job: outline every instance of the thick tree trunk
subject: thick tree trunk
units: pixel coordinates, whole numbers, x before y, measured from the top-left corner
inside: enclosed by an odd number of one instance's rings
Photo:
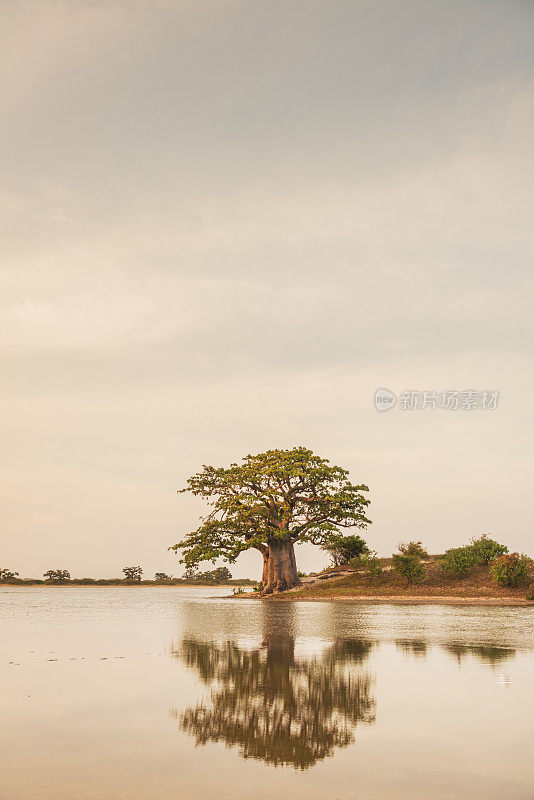
[[[263,554],[264,559],[262,580],[263,594],[269,594],[286,590],[301,584],[299,577],[298,577],[293,543],[291,541],[277,540],[272,540]]]

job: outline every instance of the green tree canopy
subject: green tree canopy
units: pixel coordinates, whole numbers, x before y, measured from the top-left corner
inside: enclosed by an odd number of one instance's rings
[[[143,571],[140,566],[134,566],[130,567],[126,567],[122,570],[125,576],[125,580],[135,581],[140,582],[142,577]]]
[[[173,576],[167,574],[163,572],[156,572],[154,578],[157,581],[171,581]]]
[[[71,579],[70,572],[64,569],[56,569],[54,570],[49,570],[45,573],[43,577],[48,580],[55,582],[60,582],[67,581]]]
[[[369,487],[350,483],[346,469],[331,465],[327,459],[321,458],[305,447],[297,447],[287,450],[272,450],[244,457],[241,464],[233,463],[228,467],[203,466],[202,471],[189,478],[183,492],[190,492],[204,498],[212,508],[200,526],[171,548],[182,551],[181,562],[191,567],[205,560],[213,561],[222,557],[233,563],[242,551],[254,548],[261,552],[264,559],[262,583],[266,592],[283,590],[299,584],[293,547],[296,542],[310,542],[317,545],[324,545],[343,528],[363,528],[370,522],[364,512],[370,501],[363,495]]]

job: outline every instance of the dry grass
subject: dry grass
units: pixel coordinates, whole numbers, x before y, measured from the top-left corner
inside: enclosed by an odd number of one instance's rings
[[[526,586],[513,589],[499,586],[493,581],[490,575],[489,567],[485,566],[479,568],[470,575],[461,579],[451,578],[444,572],[435,560],[425,564],[425,578],[417,583],[409,583],[392,571],[384,572],[380,578],[370,578],[362,574],[351,572],[344,576],[325,580],[283,595],[288,599],[363,597],[400,597],[404,596],[414,598],[474,598],[502,600],[510,599],[525,600]]]

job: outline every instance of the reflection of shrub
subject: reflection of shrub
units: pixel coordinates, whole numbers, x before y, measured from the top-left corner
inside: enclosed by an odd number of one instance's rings
[[[419,556],[401,552],[401,553],[393,555],[393,567],[394,571],[409,582],[412,583],[419,581],[424,577],[425,572]]]
[[[470,573],[475,567],[487,564],[506,553],[508,548],[485,535],[477,539],[472,539],[469,545],[462,547],[449,549],[445,553],[441,562],[441,567],[455,577],[460,578],[464,577]]]
[[[377,578],[381,576],[383,572],[383,568],[381,560],[378,557],[376,551],[369,551],[369,553],[363,554],[360,558],[360,563],[366,574],[372,578]]]
[[[420,559],[428,559],[429,555],[422,545],[421,541],[411,541],[407,543],[400,543],[398,546],[399,552],[403,555],[410,556],[414,556]]]
[[[526,600],[529,601],[534,601],[534,583],[532,583],[527,590],[526,595]]]
[[[491,566],[491,573],[493,578],[499,585],[513,588],[526,583],[528,575],[528,567],[530,563],[530,559],[524,554],[513,553],[500,556]]]

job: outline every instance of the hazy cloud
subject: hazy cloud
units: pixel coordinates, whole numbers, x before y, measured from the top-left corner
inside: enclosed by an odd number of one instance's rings
[[[2,236],[0,346],[4,379],[2,414],[5,463],[2,557],[10,568],[35,575],[56,564],[77,573],[118,574],[125,561],[141,561],[148,571],[173,568],[165,549],[194,524],[199,506],[173,493],[202,462],[227,462],[255,449],[305,443],[345,465],[372,487],[374,525],[368,537],[384,553],[407,537],[423,538],[433,550],[490,529],[518,549],[528,549],[531,540],[526,481],[531,479],[532,313],[534,74],[532,6],[521,2],[289,2],[50,2],[3,3],[0,55],[3,171],[0,206]],[[377,414],[371,405],[376,386],[393,389],[500,388],[502,405],[495,414]],[[243,575],[256,569],[252,555],[237,568]],[[303,562],[309,569],[319,559],[308,551]]]

